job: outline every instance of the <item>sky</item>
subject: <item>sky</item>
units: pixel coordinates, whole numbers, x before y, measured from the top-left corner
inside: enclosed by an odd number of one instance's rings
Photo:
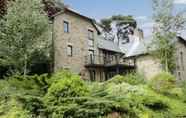
[[[113,15],[120,15],[118,14],[125,15],[131,15],[137,20],[139,29],[140,28],[143,29],[145,37],[146,36],[151,35],[153,23],[152,16],[153,12],[152,11],[152,1],[150,0],[64,0],[64,3],[75,10],[82,14],[97,20],[98,21],[103,18],[105,18],[109,17]],[[175,8],[174,10],[177,12],[177,11],[186,10],[186,0],[174,0]]]

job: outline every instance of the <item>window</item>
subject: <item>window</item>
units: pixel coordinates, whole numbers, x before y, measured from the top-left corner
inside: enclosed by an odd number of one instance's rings
[[[72,45],[68,45],[67,50],[67,55],[72,57],[73,53],[73,49]]]
[[[88,35],[89,39],[94,39],[94,34],[92,30],[88,30]]]
[[[100,82],[103,82],[104,80],[103,76],[103,72],[101,70],[100,73]]]
[[[66,21],[64,21],[64,32],[67,33],[69,32],[69,23]]]
[[[179,80],[182,80],[181,76],[181,72],[178,72],[178,76]]]
[[[89,71],[90,75],[90,79],[91,81],[95,81],[96,79],[96,71],[95,70],[91,70]]]
[[[90,58],[89,56],[91,64],[95,63],[94,62],[94,50],[89,50],[89,54]]]
[[[92,47],[94,47],[94,32],[90,30],[88,30],[88,45]]]
[[[89,50],[89,54],[90,56],[94,56],[94,50]]]
[[[183,56],[183,52],[180,52],[180,57],[182,68],[183,71],[184,69],[184,61]]]

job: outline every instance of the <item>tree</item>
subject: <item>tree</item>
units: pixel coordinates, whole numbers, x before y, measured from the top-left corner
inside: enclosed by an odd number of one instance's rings
[[[173,71],[175,67],[175,46],[173,42],[177,39],[176,35],[184,28],[185,24],[185,20],[183,16],[183,12],[178,13],[174,15],[173,14],[173,0],[153,0],[153,8],[154,12],[153,17],[156,25],[155,27],[153,39],[154,38],[153,44],[154,42],[156,49],[152,54],[159,59],[160,59],[160,61],[164,67],[164,70],[168,72],[173,72]]]
[[[45,6],[44,7],[44,11],[46,11],[49,17],[50,17],[58,12],[60,12],[63,6],[63,3],[58,0],[42,0],[42,1]]]
[[[112,16],[113,21],[117,22],[116,23],[117,34],[118,44],[119,46],[121,40],[123,42],[121,43],[125,43],[129,42],[129,34],[133,34],[134,33],[134,29],[137,27],[137,23],[136,22],[133,18],[132,16],[125,16],[120,15],[116,16]]]
[[[0,3],[0,17],[2,17],[5,12],[5,8],[6,0],[1,0]]]
[[[115,27],[117,31],[116,30],[116,34],[118,41],[117,40],[118,44],[118,46],[121,41],[124,43],[127,43],[129,40],[129,34],[133,34],[134,29],[137,27],[137,23],[136,22],[132,16],[128,16],[116,15],[117,16],[113,16],[110,18],[102,19],[101,21],[101,25],[103,28],[104,35],[106,39],[113,40],[114,40],[113,28],[112,25],[115,25]]]
[[[1,26],[0,33],[0,45],[6,48],[7,53],[5,54],[9,56],[7,57],[12,59],[17,70],[25,75],[27,74],[27,70],[28,60],[34,50],[41,48],[48,42],[47,38],[45,36],[48,29],[48,18],[44,11],[40,0],[15,0],[14,2],[10,2],[8,5],[7,13],[4,17],[0,22]],[[6,57],[8,56],[3,56]]]
[[[112,31],[112,25],[111,27],[112,19],[110,18],[104,18],[106,19],[102,19],[100,25],[103,29],[103,33],[105,34],[103,34],[105,39],[109,40],[114,41],[114,37],[115,38]]]
[[[48,15],[49,17],[60,11],[61,11],[62,7],[63,7],[63,3],[58,0],[42,0],[42,2],[44,5],[44,10]],[[0,0],[0,18],[2,18],[6,13],[7,9],[7,5],[9,1],[15,1],[13,0]]]

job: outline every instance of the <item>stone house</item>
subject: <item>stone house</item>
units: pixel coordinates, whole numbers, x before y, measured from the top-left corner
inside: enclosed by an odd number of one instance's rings
[[[82,79],[102,81],[108,80],[109,79],[117,74],[125,74],[132,71],[136,71],[143,74],[147,79],[149,79],[158,73],[162,71],[162,66],[158,60],[149,55],[148,48],[151,47],[152,37],[143,38],[141,33],[137,32],[138,36],[134,36],[130,37],[130,42],[125,44],[118,44],[112,41],[103,39],[100,27],[97,26],[94,20],[75,11],[69,8],[64,7],[61,11],[53,16],[53,30],[54,64],[54,70],[57,71],[61,69],[69,70],[74,73],[81,75]],[[175,40],[176,46],[176,68],[175,73],[176,77],[180,80],[186,80],[186,40],[180,37]]]
[[[159,60],[154,58],[153,56],[149,54],[149,48],[153,48],[152,45],[152,36],[149,37],[141,39],[137,38],[133,38],[129,43],[122,45],[120,45],[121,50],[125,53],[125,55],[124,60],[126,61],[135,60],[136,64],[136,71],[143,74],[147,79],[150,79],[157,74],[162,71],[162,67],[163,67]],[[174,74],[178,80],[186,80],[186,68],[186,40],[181,37],[177,37],[177,39],[175,39],[173,43],[175,43],[176,49],[176,54],[175,52],[176,58],[176,69],[174,72]]]
[[[54,67],[55,71],[62,69],[70,70],[72,72],[80,75],[84,79],[102,81],[106,80],[112,77],[117,74],[122,74],[134,69],[134,64],[129,64],[123,63],[121,58],[124,54],[116,43],[106,40],[100,35],[101,33],[98,28],[95,24],[94,20],[86,16],[80,14],[73,10],[69,8],[64,7],[62,11],[58,13],[53,16],[53,30],[54,58],[55,62],[54,63]]]

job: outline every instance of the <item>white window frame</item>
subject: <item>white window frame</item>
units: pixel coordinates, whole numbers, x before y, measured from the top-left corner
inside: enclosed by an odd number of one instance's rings
[[[94,47],[94,31],[90,29],[88,29],[88,44],[90,47]]]
[[[65,33],[69,33],[69,22],[67,21],[63,21],[64,34]]]
[[[74,56],[73,55],[73,46],[71,45],[67,45],[67,55],[70,57]]]

